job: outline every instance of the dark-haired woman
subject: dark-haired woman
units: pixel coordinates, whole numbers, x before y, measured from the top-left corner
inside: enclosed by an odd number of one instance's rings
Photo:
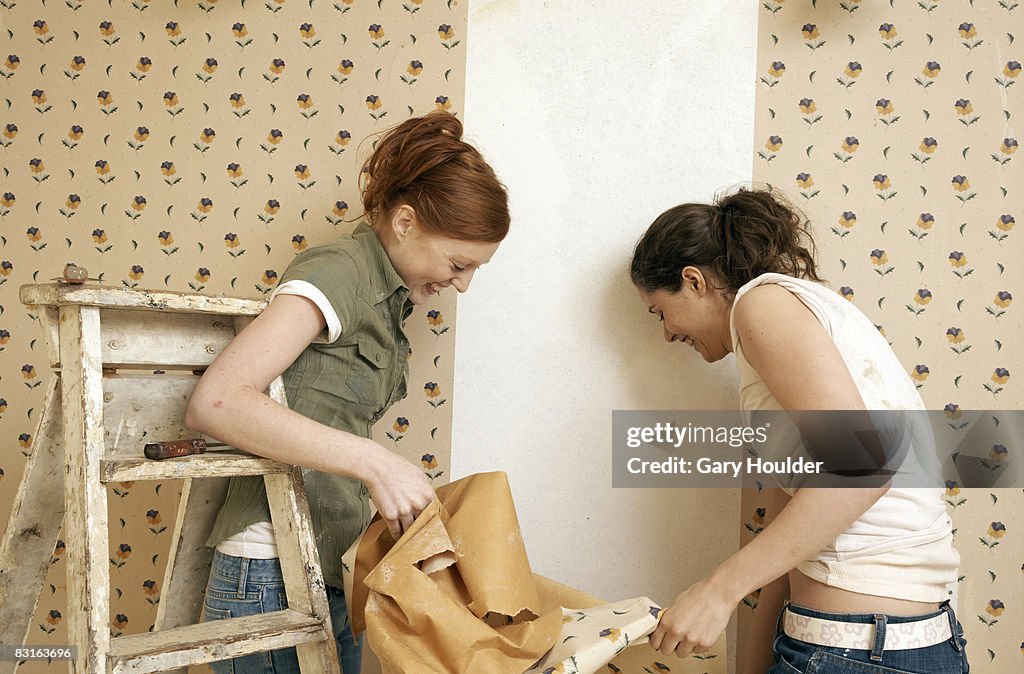
[[[718,639],[740,599],[762,588],[747,648],[745,673],[759,672],[959,673],[968,671],[961,628],[949,605],[959,560],[939,488],[907,489],[887,486],[851,488],[782,488],[769,490],[768,524],[754,540],[719,565],[708,577],[685,590],[665,613],[650,642],[654,649],[683,656],[705,650]],[[674,207],[657,218],[635,247],[630,276],[648,310],[660,319],[666,341],[688,344],[710,363],[735,353],[740,388],[742,410],[924,410],[915,386],[876,327],[851,303],[822,285],[816,272],[812,242],[797,212],[770,191],[741,189],[710,204],[691,203]]]
[[[255,454],[313,470],[304,471],[313,524],[344,674],[359,673],[362,646],[351,638],[342,587],[341,556],[369,522],[371,498],[396,539],[435,495],[421,469],[371,440],[371,428],[393,403],[406,395],[409,344],[402,326],[411,309],[449,286],[465,293],[477,269],[488,262],[507,233],[510,220],[505,189],[478,151],[462,139],[462,124],[452,115],[439,112],[404,122],[384,135],[363,168],[362,200],[368,224],[359,224],[351,235],[311,248],[297,256],[284,272],[267,309],[232,341],[205,373],[192,396],[187,415],[187,426]],[[263,481],[260,477],[233,478],[208,544],[217,547],[203,609],[206,621],[284,609],[283,581]],[[212,664],[217,672],[298,672],[294,647]],[[289,409],[274,403],[264,392],[275,377],[283,374]]]

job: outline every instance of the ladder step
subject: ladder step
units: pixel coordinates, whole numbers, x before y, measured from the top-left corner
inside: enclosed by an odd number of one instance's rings
[[[113,482],[147,480],[166,480],[182,478],[199,478],[226,477],[242,475],[259,475],[288,472],[291,466],[258,456],[220,452],[154,461],[141,456],[107,459],[101,461],[100,478],[102,482]]]
[[[126,673],[141,674],[236,657],[252,653],[290,647],[300,644],[324,640],[326,636],[322,623],[313,617],[291,609],[246,617],[219,620],[154,632],[112,638],[110,642],[109,661],[111,674]]]

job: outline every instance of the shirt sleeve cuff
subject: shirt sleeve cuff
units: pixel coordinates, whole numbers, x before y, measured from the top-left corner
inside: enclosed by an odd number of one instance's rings
[[[276,287],[271,295],[270,300],[281,294],[301,296],[311,301],[318,307],[326,322],[326,334],[322,333],[314,342],[323,343],[332,343],[340,337],[342,331],[342,327],[339,317],[329,301],[322,291],[307,281],[294,279],[285,282]]]

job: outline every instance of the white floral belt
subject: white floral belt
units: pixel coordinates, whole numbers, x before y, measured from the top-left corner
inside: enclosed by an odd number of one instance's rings
[[[783,630],[787,636],[808,643],[825,646],[861,650],[873,650],[876,623],[858,623],[809,617],[795,613],[786,608],[784,613]],[[948,615],[944,612],[936,616],[912,621],[886,624],[884,650],[904,650],[928,647],[947,641],[952,637]]]

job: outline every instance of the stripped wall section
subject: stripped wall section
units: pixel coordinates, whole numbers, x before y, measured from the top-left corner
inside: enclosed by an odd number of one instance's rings
[[[472,292],[460,297],[452,469],[459,475],[498,468],[509,474],[531,563],[538,572],[608,600],[644,595],[665,604],[735,550],[739,497],[728,490],[611,488],[611,414],[613,409],[728,409],[736,407],[735,372],[731,359],[710,367],[682,345],[665,343],[657,319],[649,314],[628,279],[628,263],[634,243],[659,212],[682,201],[705,199],[723,186],[750,180],[753,126],[756,3],[703,2],[515,2],[474,0],[470,7],[466,123],[510,188],[513,219],[510,234],[491,262],[476,275]],[[706,662],[707,671],[726,671],[723,661]]]

